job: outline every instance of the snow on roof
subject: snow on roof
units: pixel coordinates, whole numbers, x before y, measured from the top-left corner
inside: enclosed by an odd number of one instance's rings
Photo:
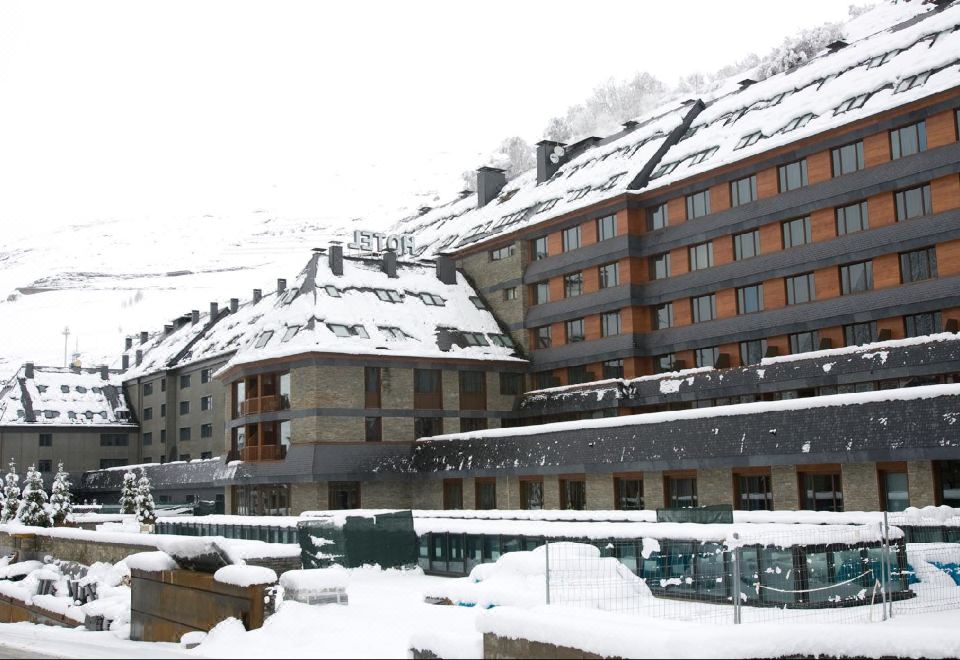
[[[647,191],[771,150],[955,87],[960,82],[960,7],[952,6],[939,11],[929,11],[918,20],[893,26],[854,42],[835,52],[826,51],[798,67],[714,99],[695,119],[686,137],[668,151],[652,175]],[[879,26],[872,11],[851,23],[851,32],[856,35]],[[877,10],[880,17],[891,17],[884,3]],[[921,3],[910,3],[919,9]]]
[[[0,425],[13,425],[36,424],[55,426],[132,426],[126,414],[128,410],[121,392],[120,376],[115,372],[109,372],[106,380],[101,379],[101,369],[66,368],[33,366],[33,378],[27,378],[27,367],[23,366],[9,381],[0,386]]]
[[[225,367],[263,360],[314,352],[345,354],[520,361],[512,341],[460,272],[452,286],[439,281],[432,263],[397,262],[395,279],[383,271],[381,259],[343,257],[343,275],[333,275],[327,255],[317,250],[291,287],[264,296],[257,302],[247,301],[234,312],[221,309],[212,323],[208,313],[195,324],[189,323],[166,334],[158,333],[145,344],[127,352],[133,357],[137,348],[143,351],[143,361],[126,372],[125,379],[220,356],[228,360]]]
[[[676,104],[637,118],[637,125],[590,146],[567,161],[545,182],[538,184],[536,169],[528,171],[507,183],[497,198],[478,209],[476,194],[465,196],[419,215],[411,216],[400,221],[395,228],[396,232],[416,234],[418,244],[425,252],[436,253],[453,250],[550,219],[625,192],[653,159],[672,132],[681,126],[686,116],[692,112],[693,104]]]

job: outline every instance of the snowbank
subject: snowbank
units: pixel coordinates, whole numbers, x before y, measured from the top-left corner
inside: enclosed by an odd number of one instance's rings
[[[349,583],[349,572],[341,566],[334,565],[327,568],[296,570],[284,572],[280,577],[280,585],[286,590],[294,591],[299,593],[337,589],[346,589]]]
[[[243,588],[258,585],[273,584],[277,582],[277,575],[275,571],[265,567],[235,564],[219,568],[214,575],[215,581],[225,584]]]
[[[127,567],[131,569],[152,572],[158,572],[174,570],[178,568],[177,564],[170,555],[163,551],[140,552],[129,556],[125,560]]]

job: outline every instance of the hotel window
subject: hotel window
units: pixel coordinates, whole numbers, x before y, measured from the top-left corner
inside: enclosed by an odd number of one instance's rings
[[[531,260],[535,261],[548,257],[548,240],[546,236],[544,236],[532,240],[530,243],[531,247]]]
[[[773,503],[770,475],[736,475],[736,509],[741,510],[773,510]]]
[[[180,389],[190,388],[191,379],[191,375],[187,374],[185,375],[181,375],[179,379],[179,383]]]
[[[935,465],[935,469],[939,478],[936,480],[939,485],[938,492],[935,494],[936,504],[954,507],[960,507],[960,461],[954,460],[952,461],[938,461]]]
[[[730,182],[731,203],[731,207],[737,207],[757,200],[757,182],[755,174],[750,176]]]
[[[599,267],[599,288],[602,289],[618,286],[619,284],[619,264],[617,262],[609,264],[603,265]]]
[[[648,210],[648,226],[651,231],[661,229],[669,225],[668,206],[666,202],[656,207]]]
[[[509,245],[499,248],[490,251],[490,261],[496,261],[503,260],[513,256],[515,253],[515,244],[509,244]]]
[[[767,346],[767,342],[765,338],[759,340],[755,340],[740,342],[740,360],[742,365],[746,365],[759,364],[766,354]]]
[[[142,440],[142,444],[145,446],[152,445],[152,441],[153,437],[151,432],[147,432],[143,434]]]
[[[551,326],[542,326],[535,329],[536,345],[537,348],[550,348],[552,344],[552,335]]]
[[[844,334],[846,346],[857,346],[875,342],[877,335],[877,325],[875,321],[844,325]]]
[[[782,193],[797,189],[807,185],[807,164],[805,158],[779,167],[778,168],[779,192]]]
[[[566,343],[572,343],[584,341],[585,337],[584,330],[584,320],[582,318],[578,319],[569,320],[565,322],[566,338]]]
[[[692,314],[693,322],[696,323],[704,322],[713,320],[716,316],[716,297],[714,293],[691,298]]]
[[[625,476],[614,478],[614,483],[615,499],[614,503],[617,510],[643,510],[644,506],[643,480],[640,476],[634,477]]]
[[[863,142],[860,141],[837,148],[831,150],[832,162],[832,173],[833,177],[837,177],[846,174],[858,171],[864,168],[864,155]]]
[[[866,261],[845,265],[840,267],[841,284],[841,291],[842,295],[848,295],[868,291],[873,288],[873,282],[872,261]]]
[[[708,242],[689,247],[689,271],[694,271],[708,268],[713,266],[713,247],[712,240]]]
[[[705,190],[686,196],[687,219],[690,220],[710,214],[710,199],[709,190]]]
[[[791,354],[794,354],[818,350],[818,335],[817,331],[809,331],[789,335],[789,341]]]
[[[713,367],[716,363],[719,357],[719,351],[718,347],[710,347],[708,348],[695,349],[694,354],[696,367]]]
[[[891,159],[896,159],[925,151],[927,148],[925,121],[921,121],[916,123],[896,129],[890,131]]]
[[[488,427],[486,418],[460,418],[460,432],[462,433],[486,430]]]
[[[212,378],[212,368],[209,368],[201,370],[201,384],[205,384],[210,382]]]
[[[664,476],[664,482],[667,508],[690,508],[698,506],[697,489],[697,481],[695,477]]]
[[[670,253],[663,253],[663,254],[652,256],[650,259],[650,280],[657,280],[667,278],[671,276]]]
[[[940,311],[904,316],[905,333],[907,337],[916,337],[939,333],[942,328],[942,316]]]
[[[841,476],[839,472],[818,473],[808,472],[801,472],[798,476],[801,482],[801,507],[805,510],[843,512],[843,496],[841,484]]]
[[[332,481],[328,483],[328,508],[331,510],[342,510],[359,509],[361,506],[361,489],[360,482],[354,481],[344,482]]]
[[[896,218],[898,222],[928,215],[932,212],[931,189],[929,184],[927,184],[910,189],[901,191],[895,193]]]
[[[784,249],[787,249],[810,243],[812,239],[811,226],[811,221],[809,217],[804,217],[793,220],[782,222],[783,243]]]
[[[616,359],[602,362],[602,377],[605,379],[609,379],[624,378],[624,363],[623,359]]]
[[[463,479],[443,479],[443,508],[446,510],[463,510]]]
[[[382,441],[382,417],[365,417],[365,441],[370,442],[378,442]]]
[[[207,411],[212,410],[213,406],[213,395],[208,395],[201,398],[201,411]]]
[[[536,390],[548,389],[559,384],[555,378],[552,371],[541,371],[533,374],[534,388]]]
[[[179,415],[188,415],[190,412],[190,401],[180,401],[179,404]]]
[[[813,273],[806,274],[785,278],[785,285],[788,305],[799,304],[809,302],[815,299],[815,282]]]
[[[40,433],[39,436],[38,447],[52,447],[52,440],[53,436],[49,433]]]
[[[616,215],[609,215],[597,219],[597,242],[614,238],[617,234]]]
[[[547,303],[550,299],[550,293],[549,282],[544,281],[532,285],[533,301],[534,305]]]
[[[762,311],[763,309],[763,284],[751,285],[753,286],[742,287],[737,289],[737,304],[738,314],[745,314]]]
[[[143,421],[149,421],[153,419],[153,407],[148,407],[143,409]]]
[[[674,353],[670,353],[654,357],[654,368],[657,373],[664,373],[674,371],[676,359]]]
[[[499,389],[501,395],[520,395],[522,388],[522,374],[510,372],[500,372],[499,377],[500,385]]]
[[[200,428],[200,438],[213,438],[213,425],[208,423],[206,424],[202,424]]]
[[[588,382],[594,379],[592,373],[588,372],[586,366],[582,365],[575,366],[567,367],[567,384],[573,385]]]
[[[179,441],[191,441],[191,427],[180,427],[179,430]]]
[[[838,236],[854,233],[865,230],[869,228],[867,204],[865,201],[850,205],[836,208],[836,223]]]
[[[621,316],[620,311],[604,313],[601,316],[601,335],[604,337],[619,335],[621,332]]]
[[[879,470],[878,474],[880,483],[881,501],[885,511],[894,512],[904,511],[909,505],[908,476],[906,470]]]
[[[414,417],[414,431],[415,439],[419,439],[423,437],[428,437],[443,434],[443,418],[439,417]]]
[[[518,290],[517,287],[508,287],[503,290],[503,300],[508,301],[517,299]]]
[[[673,303],[669,302],[654,307],[652,316],[653,326],[654,330],[666,329],[672,327],[674,322],[673,309]]]
[[[475,478],[475,508],[478,510],[493,510],[497,508],[496,485],[496,478]]]
[[[41,473],[48,473],[52,471],[52,459],[42,459],[37,461],[37,470]]]
[[[586,506],[585,478],[577,478],[563,479],[559,479],[560,501],[560,506],[562,510],[584,510]]]
[[[564,294],[566,298],[575,297],[581,295],[583,291],[583,280],[582,273],[578,272],[570,274],[564,276]]]
[[[752,231],[738,234],[733,237],[734,243],[734,260],[742,260],[759,255],[760,251],[760,234],[758,229]]]
[[[143,385],[143,396],[147,396],[152,395],[153,391],[153,384],[151,383],[147,383]]]
[[[365,404],[365,408],[377,408],[381,407],[381,371],[379,367],[364,367],[364,382]]]
[[[581,245],[581,228],[580,225],[563,230],[562,235],[562,248],[564,252],[567,252],[579,248]]]
[[[541,477],[536,479],[521,479],[519,483],[520,489],[520,499],[521,509],[528,510],[538,510],[543,509],[543,481]]]
[[[902,283],[910,283],[935,278],[937,277],[937,266],[936,251],[934,247],[931,247],[900,254],[900,259],[901,279]]]

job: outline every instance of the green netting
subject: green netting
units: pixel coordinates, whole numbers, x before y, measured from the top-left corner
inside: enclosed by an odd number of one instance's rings
[[[657,508],[657,522],[673,522],[709,524],[714,523],[733,524],[733,510],[731,505],[711,505],[697,508]]]
[[[338,526],[333,519],[318,518],[314,520],[303,520],[298,523],[298,536],[304,568],[323,568],[335,563],[351,568],[369,564],[378,564],[384,568],[416,565],[418,548],[413,523],[412,511],[399,511],[370,516],[347,516],[343,526]]]

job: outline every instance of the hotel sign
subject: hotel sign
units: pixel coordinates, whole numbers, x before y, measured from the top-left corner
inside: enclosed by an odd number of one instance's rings
[[[359,230],[355,230],[353,242],[348,244],[348,248],[369,252],[382,252],[388,250],[393,251],[401,255],[405,254],[414,256],[415,246],[413,235],[395,235]]]

